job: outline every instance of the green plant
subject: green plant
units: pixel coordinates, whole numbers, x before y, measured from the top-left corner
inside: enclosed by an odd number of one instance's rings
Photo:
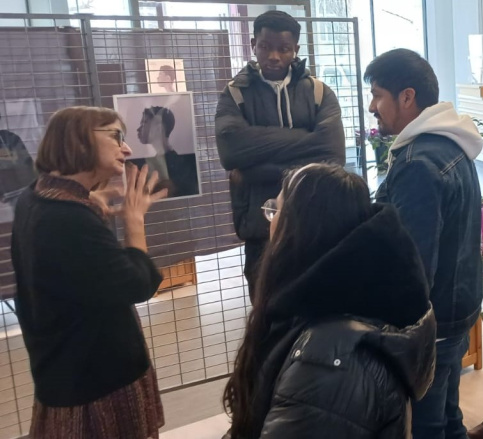
[[[394,142],[395,136],[381,136],[380,132],[375,128],[369,130],[367,138],[372,147],[375,152],[378,171],[383,171],[387,170],[388,166],[387,162],[389,149],[393,142]]]
[[[472,119],[476,126],[481,136],[483,137],[483,122],[482,120],[475,117],[472,117]]]

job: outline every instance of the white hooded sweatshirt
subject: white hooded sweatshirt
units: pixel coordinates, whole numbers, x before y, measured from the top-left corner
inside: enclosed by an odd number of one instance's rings
[[[391,166],[393,159],[392,151],[405,146],[413,142],[416,137],[422,134],[432,134],[444,136],[449,138],[459,145],[459,146],[472,161],[480,154],[483,146],[483,140],[471,118],[467,115],[458,115],[455,110],[452,104],[448,102],[442,102],[427,108],[415,119],[406,126],[397,137],[389,149],[389,166]]]

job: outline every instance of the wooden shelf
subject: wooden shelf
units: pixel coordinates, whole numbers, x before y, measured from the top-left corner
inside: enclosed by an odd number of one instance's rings
[[[160,269],[161,273],[163,276],[163,280],[158,289],[159,292],[165,289],[176,287],[189,283],[193,284],[193,285],[197,283],[196,271],[195,258],[189,258],[191,259],[184,260],[174,265]]]

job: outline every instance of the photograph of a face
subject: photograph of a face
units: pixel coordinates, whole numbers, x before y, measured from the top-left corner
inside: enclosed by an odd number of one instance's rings
[[[168,198],[195,196],[201,195],[199,164],[196,142],[192,92],[178,92],[176,93],[113,95],[114,106],[124,120],[127,129],[125,140],[132,150],[132,155],[129,159],[132,163],[140,167],[147,163],[150,172],[157,171],[159,175],[159,182],[156,190],[168,188]]]
[[[187,91],[184,67],[184,63],[182,59],[146,59],[145,62],[148,84],[148,89],[150,93],[163,93],[182,92]]]
[[[36,179],[36,173],[34,165],[36,150],[42,131],[37,120],[37,114],[42,114],[39,102],[34,99],[14,99],[5,101],[0,108],[0,224],[13,221],[13,214],[17,200],[24,189]]]

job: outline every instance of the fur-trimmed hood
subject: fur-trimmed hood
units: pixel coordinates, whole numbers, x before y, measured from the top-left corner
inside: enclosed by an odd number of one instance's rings
[[[373,216],[354,230],[334,248],[322,256],[299,277],[289,283],[269,301],[268,312],[274,319],[286,318],[291,316],[304,315],[311,317],[320,317],[321,315],[350,314],[382,321],[398,327],[403,327],[416,323],[429,308],[429,291],[420,257],[416,247],[405,228],[401,224],[397,211],[392,205],[376,204],[372,206]]]
[[[272,346],[289,342],[279,329],[282,321],[305,321],[303,354],[304,349],[310,350],[310,356],[320,362],[330,364],[344,352],[349,355],[362,343],[381,353],[394,368],[411,396],[419,398],[425,393],[432,380],[436,329],[434,314],[428,298],[429,292],[421,260],[415,245],[401,223],[395,208],[390,205],[374,204],[372,217],[354,230],[334,248],[319,259],[298,278],[289,283],[269,300],[267,314],[273,323],[270,337]]]

